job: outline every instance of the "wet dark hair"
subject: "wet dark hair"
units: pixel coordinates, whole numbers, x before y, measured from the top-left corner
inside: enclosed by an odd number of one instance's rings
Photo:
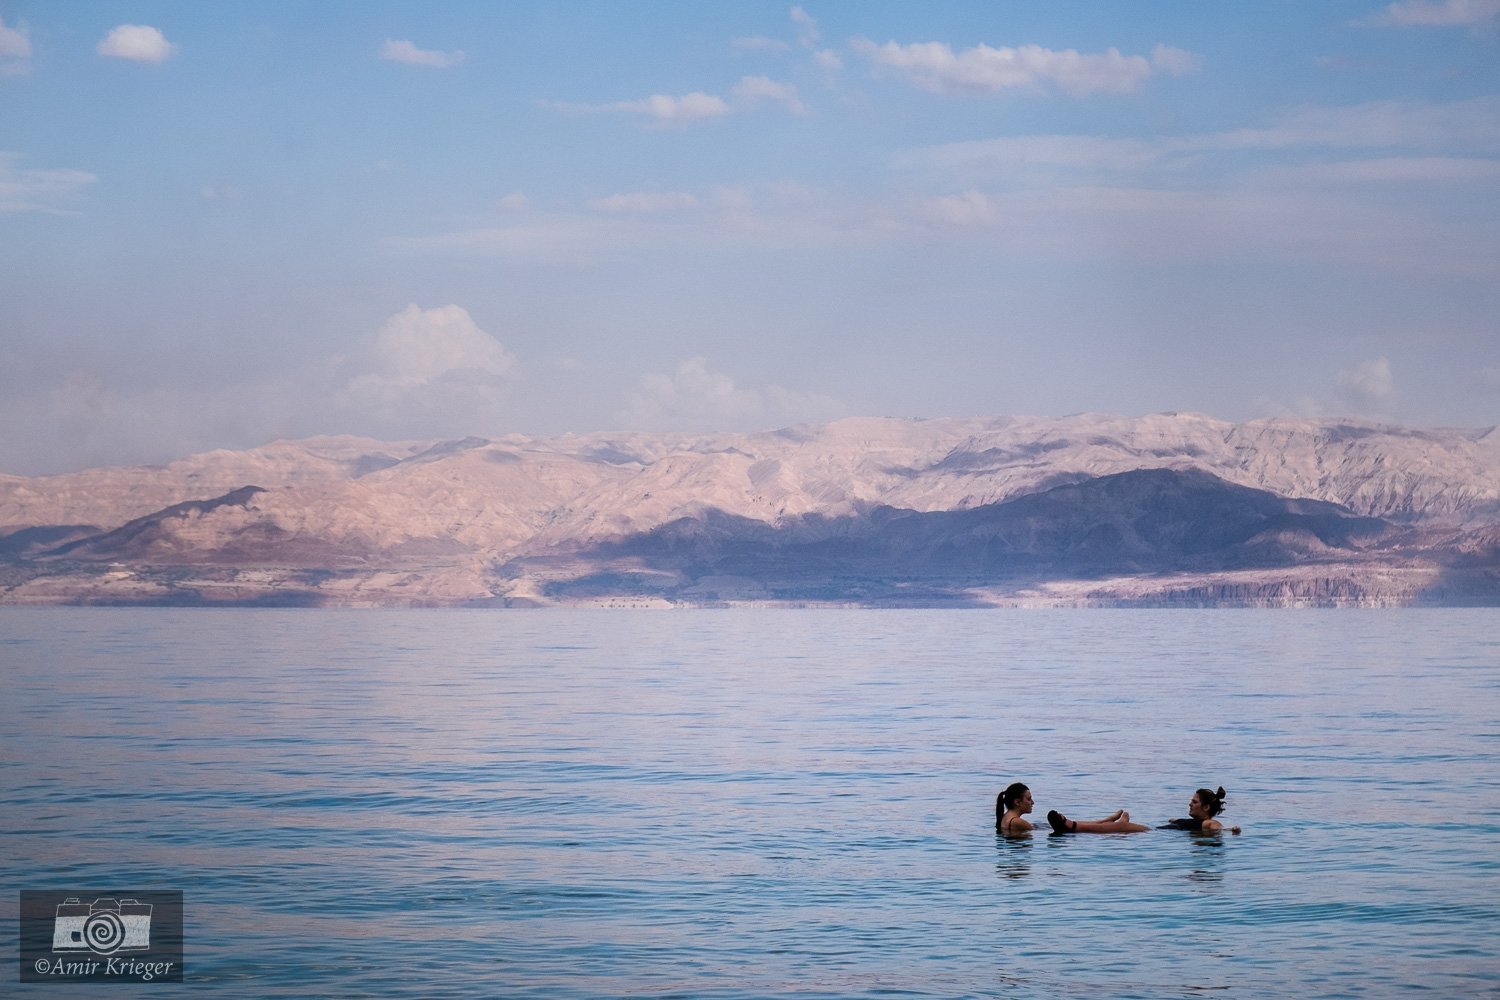
[[[1207,809],[1209,817],[1217,816],[1224,808],[1224,801],[1227,796],[1225,789],[1221,786],[1215,791],[1205,788],[1198,789],[1196,793],[1199,799]]]
[[[1020,782],[1014,782],[997,796],[996,805],[996,821],[997,827],[1001,824],[1005,812],[1028,790],[1028,786]]]

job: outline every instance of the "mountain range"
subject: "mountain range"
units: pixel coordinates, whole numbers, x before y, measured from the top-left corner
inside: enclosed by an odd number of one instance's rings
[[[1500,605],[1500,430],[1410,429],[1351,420],[1275,419],[1232,423],[1197,414],[1171,413],[1134,418],[1089,414],[1060,418],[851,419],[753,434],[654,435],[633,433],[393,442],[332,436],[195,455],[162,466],[97,469],[46,477],[0,476],[0,603],[209,604],[300,606],[449,606],[807,604],[878,606],[1110,605]]]

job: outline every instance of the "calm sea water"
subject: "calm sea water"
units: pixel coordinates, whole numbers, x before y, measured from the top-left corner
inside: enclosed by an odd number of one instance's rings
[[[0,945],[16,956],[15,889],[115,885],[185,890],[188,978],[193,996],[880,997],[1103,997],[1500,995],[1500,615],[1493,611],[873,611],[521,612],[24,609],[1,609]],[[992,830],[994,794],[1014,778],[1030,783],[1039,807],[1090,818],[1122,806],[1147,823],[1182,815],[1196,786],[1224,784],[1241,837],[1197,838],[1184,833],[998,839]],[[19,985],[10,971],[6,993],[64,997],[69,987]]]

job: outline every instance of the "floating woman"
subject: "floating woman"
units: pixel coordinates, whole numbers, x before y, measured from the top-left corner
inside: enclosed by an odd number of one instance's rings
[[[1033,798],[1028,786],[1016,781],[997,796],[996,807],[996,831],[1006,836],[1032,831],[1033,825],[1023,817],[1033,809]],[[1148,827],[1131,822],[1129,814],[1122,809],[1103,819],[1095,821],[1071,821],[1054,811],[1048,813],[1048,820],[1055,832],[1127,833],[1148,831]]]
[[[1129,813],[1122,809],[1103,819],[1094,821],[1084,821],[1070,820],[1062,814],[1054,810],[1047,814],[1047,820],[1055,833],[1132,833],[1149,831],[1150,827],[1131,821]]]
[[[1195,792],[1189,804],[1189,819],[1171,819],[1162,829],[1174,829],[1205,833],[1218,833],[1224,828],[1222,823],[1214,818],[1223,810],[1226,793],[1221,785],[1215,792],[1203,787]],[[1233,826],[1228,829],[1236,836],[1242,831],[1239,826]]]

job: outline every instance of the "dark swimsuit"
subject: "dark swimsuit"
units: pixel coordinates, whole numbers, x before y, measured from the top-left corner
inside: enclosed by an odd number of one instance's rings
[[[1174,819],[1157,828],[1164,829],[1182,830],[1196,832],[1202,832],[1203,820],[1196,818],[1189,818],[1187,819]]]

